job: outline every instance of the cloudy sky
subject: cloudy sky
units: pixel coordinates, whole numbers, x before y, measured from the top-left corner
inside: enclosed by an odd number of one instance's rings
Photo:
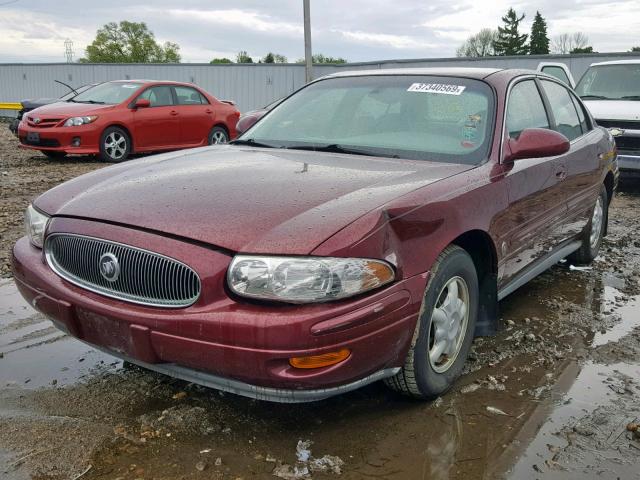
[[[64,39],[73,40],[77,58],[83,55],[85,46],[92,41],[98,28],[107,22],[125,20],[146,22],[159,41],[172,41],[180,44],[183,62],[207,62],[214,57],[225,56],[234,59],[238,50],[246,50],[255,58],[263,56],[269,51],[282,54],[292,61],[303,57],[302,0],[238,0],[232,3],[209,0],[155,1],[115,0],[0,0],[0,62],[64,62]],[[587,34],[595,50],[600,52],[627,51],[634,45],[640,45],[640,0],[532,0],[518,1],[496,0],[428,0],[312,0],[313,52],[345,57],[349,62],[398,58],[452,57],[457,47],[470,35],[485,27],[495,28],[510,5],[519,13],[527,13],[522,29],[528,33],[535,11],[539,10],[548,22],[550,36],[581,31]]]

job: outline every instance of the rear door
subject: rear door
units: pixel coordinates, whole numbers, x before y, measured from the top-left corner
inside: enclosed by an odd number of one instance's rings
[[[214,123],[215,113],[213,108],[208,101],[197,89],[186,86],[175,86],[174,89],[176,97],[176,108],[179,114],[180,124],[180,142],[184,145],[196,145],[205,144],[208,138],[208,135]]]
[[[549,109],[552,114],[552,128],[567,137],[570,142],[570,151],[563,155],[561,160],[566,169],[567,178],[563,185],[563,191],[567,204],[567,216],[564,220],[563,240],[575,236],[581,232],[587,224],[591,210],[600,191],[601,161],[598,155],[597,139],[601,134],[593,129],[581,103],[564,85],[551,80],[541,79],[540,81]]]
[[[142,98],[150,101],[150,107],[137,109],[133,112],[134,130],[134,146],[136,150],[153,149],[160,149],[180,145],[180,137],[178,121],[178,113],[174,104],[172,87],[167,85],[156,85],[145,89],[137,98]]]
[[[558,243],[562,233],[562,222],[566,214],[566,202],[562,191],[563,175],[563,168],[557,157],[521,159],[515,161],[505,177],[509,198],[509,206],[506,220],[508,224],[507,232],[500,246],[504,255],[502,270],[502,286],[527,266],[545,255]],[[551,123],[537,83],[532,76],[516,83],[512,88],[507,101],[506,122],[506,130],[510,138],[517,138],[525,128],[550,128]]]

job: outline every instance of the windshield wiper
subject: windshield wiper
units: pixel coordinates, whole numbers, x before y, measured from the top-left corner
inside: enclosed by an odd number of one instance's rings
[[[105,102],[101,101],[89,100],[86,100],[82,101],[75,101],[80,103],[97,104],[105,104]]]
[[[399,156],[394,154],[386,154],[364,149],[360,149],[343,146],[339,144],[329,144],[325,145],[294,145],[285,147],[286,149],[301,150],[337,153],[341,153],[358,155],[369,156],[384,157],[399,158]]]
[[[609,99],[611,98],[600,95],[583,95],[579,97],[582,99],[594,99],[611,100]]]
[[[621,99],[628,100],[640,100],[640,95],[627,95],[629,96],[624,96],[620,97]]]
[[[234,145],[242,145],[255,147],[262,148],[277,148],[273,145],[260,142],[257,141],[252,138],[248,138],[250,139],[240,139],[229,142],[229,144]]]

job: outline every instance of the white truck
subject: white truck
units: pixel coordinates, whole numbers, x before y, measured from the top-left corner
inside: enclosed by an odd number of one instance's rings
[[[618,152],[618,162],[622,177],[640,177],[640,59],[604,62],[592,64],[582,77],[575,88],[576,93],[580,96],[598,124],[608,129],[615,140]]]

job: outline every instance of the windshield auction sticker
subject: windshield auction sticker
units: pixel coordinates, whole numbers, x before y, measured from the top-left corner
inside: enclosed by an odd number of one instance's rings
[[[456,95],[460,95],[464,91],[466,87],[462,86],[445,84],[437,84],[431,83],[427,84],[423,83],[414,83],[406,90],[410,92],[431,93],[441,94]]]

